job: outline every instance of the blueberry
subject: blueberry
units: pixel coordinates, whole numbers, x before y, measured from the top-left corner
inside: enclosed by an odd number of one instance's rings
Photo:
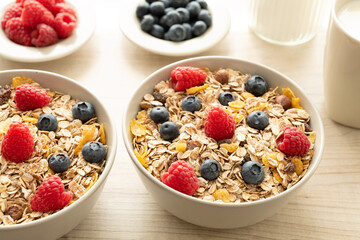
[[[202,107],[200,99],[195,96],[191,95],[186,97],[182,100],[181,105],[183,110],[188,111],[194,113],[196,111],[202,110],[201,109]]]
[[[261,76],[257,75],[252,75],[247,81],[245,85],[245,89],[249,92],[256,96],[261,96],[265,93],[266,93],[269,87],[269,85],[267,81]]]
[[[179,136],[179,128],[177,124],[173,122],[169,121],[168,121],[164,123],[160,126],[160,134],[161,136],[164,140],[171,141]]]
[[[142,30],[146,32],[150,31],[152,27],[155,22],[155,20],[153,16],[149,14],[148,14],[144,16],[140,23],[140,26]]]
[[[150,7],[149,3],[145,2],[143,2],[139,4],[136,9],[136,15],[139,19],[143,19],[141,18],[146,15],[149,11],[149,7]]]
[[[165,13],[166,14],[167,14],[172,11],[175,11],[175,8],[171,7],[167,7],[167,9],[166,7],[164,11]]]
[[[190,14],[188,10],[184,8],[179,8],[175,10],[180,14],[181,18],[181,21],[184,22],[188,22],[190,19]]]
[[[194,1],[187,4],[186,8],[189,12],[190,14],[190,18],[195,18],[199,15],[201,8],[199,3]]]
[[[55,153],[55,154],[51,156],[48,160],[49,166],[55,173],[61,173],[67,171],[70,166],[71,161],[68,155],[64,153]]]
[[[265,112],[261,111],[254,111],[250,113],[247,118],[247,124],[251,127],[256,129],[261,130],[265,129],[269,124],[269,120],[268,116]]]
[[[92,141],[85,144],[82,149],[82,154],[84,158],[87,162],[93,163],[97,163],[103,160],[105,157],[106,152],[104,147],[102,143],[93,141]]]
[[[236,100],[235,99],[235,98],[233,94],[229,92],[224,92],[220,94],[218,99],[220,103],[224,106],[228,106],[228,103]]]
[[[39,130],[48,131],[56,131],[56,130],[58,126],[58,122],[55,116],[51,114],[45,113],[40,116],[37,123],[37,127]]]
[[[173,41],[177,42],[185,40],[186,36],[185,28],[182,25],[178,24],[173,24],[168,31],[168,36],[171,41]]]
[[[146,2],[150,4],[158,0],[146,0]]]
[[[157,24],[154,24],[151,30],[150,29],[150,34],[155,37],[158,38],[163,39],[164,35],[164,28],[161,26]]]
[[[165,8],[169,7],[170,5],[171,0],[160,0],[160,2],[162,2],[164,4]]]
[[[204,0],[196,0],[196,3],[197,1],[200,5],[202,9],[207,9],[208,5],[206,1]]]
[[[174,26],[172,25],[177,24],[181,23],[181,15],[175,10],[168,12],[165,16],[165,24],[169,27]]]
[[[171,6],[175,8],[184,7],[189,3],[189,0],[172,0],[171,2]]]
[[[151,109],[150,114],[150,118],[156,123],[161,123],[167,121],[169,118],[169,111],[164,107],[155,107]]]
[[[192,34],[191,29],[192,29],[190,24],[188,23],[184,23],[182,24],[185,29],[186,36],[185,40],[190,39],[192,38]]]
[[[72,114],[75,119],[79,119],[84,123],[86,122],[95,116],[95,112],[94,108],[91,103],[87,102],[79,102],[74,106],[72,110]]]
[[[201,20],[205,22],[206,23],[207,27],[210,27],[212,23],[212,17],[208,10],[202,9],[199,14],[198,16],[198,20]]]
[[[201,164],[200,168],[200,172],[202,177],[207,180],[214,180],[219,177],[221,170],[221,166],[216,160],[212,159],[207,159]]]
[[[241,175],[245,183],[250,184],[258,185],[259,184],[263,181],[264,177],[264,170],[262,166],[259,162],[253,161],[248,161],[243,164],[241,171]]]
[[[152,4],[151,2],[150,8],[150,12],[154,15],[155,15],[159,16],[164,14],[165,7],[164,3],[160,2],[153,2]]]
[[[196,36],[200,36],[201,35],[206,31],[207,27],[207,25],[202,21],[196,21],[194,25],[192,27],[192,35],[196,37]]]

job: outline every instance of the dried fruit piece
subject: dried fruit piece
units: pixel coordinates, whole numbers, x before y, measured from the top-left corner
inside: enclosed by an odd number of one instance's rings
[[[236,151],[236,150],[239,146],[238,144],[234,143],[229,144],[225,143],[221,144],[220,147],[222,147],[226,149],[229,153],[232,153]]]
[[[299,104],[300,99],[295,97],[295,95],[290,88],[282,88],[283,95],[284,95],[290,99],[291,103],[291,107],[293,108],[297,108],[302,109],[302,108]]]
[[[166,96],[163,94],[158,92],[154,92],[153,95],[155,99],[156,100],[164,104],[166,103]]]
[[[8,120],[1,121],[0,124],[0,135],[3,134],[5,134],[9,128],[10,124],[12,123],[11,119],[6,119]]]
[[[234,119],[236,124],[239,124],[244,118],[244,116],[243,115],[238,113],[233,113],[235,114],[231,114]]]
[[[140,122],[136,120],[132,120],[130,123],[130,128],[131,132],[134,136],[138,136],[140,137],[146,134],[146,127],[140,123]]]
[[[7,102],[11,95],[11,91],[10,89],[5,87],[1,87],[0,90],[0,105],[7,103]]]
[[[27,116],[22,116],[22,120],[25,122],[30,122],[28,123],[36,124],[38,121],[38,119]]]
[[[291,174],[296,171],[296,167],[294,163],[290,162],[291,163],[287,163],[284,168],[284,172],[288,174]]]
[[[275,100],[276,103],[281,105],[282,106],[284,110],[286,110],[290,108],[291,108],[291,101],[287,96],[283,95],[280,95],[276,97]]]
[[[309,139],[312,144],[315,142],[316,136],[316,132],[314,131],[312,132],[310,132],[308,136]]]
[[[100,142],[105,145],[106,143],[106,137],[104,127],[102,123],[99,128],[100,136]]]
[[[186,90],[187,93],[192,95],[206,89],[208,86],[208,84],[205,84],[201,86],[194,87],[187,89]]]
[[[229,73],[225,70],[227,69],[219,69],[214,75],[215,81],[216,79],[219,83],[223,84],[227,84],[229,81]]]
[[[229,105],[232,109],[237,110],[243,109],[245,107],[245,103],[244,102],[240,100],[235,100],[237,101],[229,102]]]
[[[186,151],[186,147],[187,147],[186,143],[177,143],[175,147],[176,151],[181,152],[185,152]]]
[[[267,103],[263,103],[261,104],[257,107],[252,108],[247,110],[248,115],[249,114],[254,111],[261,111],[267,107],[268,107],[268,103],[266,102]]]
[[[24,209],[20,206],[16,204],[15,204],[11,206],[10,206],[6,212],[5,211],[5,215],[7,215],[11,216],[12,219],[15,220],[15,221],[20,219],[21,217],[22,219],[23,211]]]
[[[91,141],[93,140],[96,128],[94,124],[90,125],[84,125],[83,128],[83,135],[79,142],[78,146],[75,149],[75,150],[74,154],[77,155],[80,153],[83,147],[86,143]]]
[[[221,200],[222,202],[229,203],[230,201],[230,196],[229,192],[225,189],[219,189],[215,191],[213,195],[216,201],[217,200]]]
[[[192,140],[191,139],[188,143],[187,141],[187,148],[188,150],[192,150],[197,147],[199,147],[202,145],[200,144],[199,144],[196,142]]]
[[[262,162],[265,166],[272,167],[276,167],[278,166],[278,162],[277,157],[278,153],[276,152],[273,152],[266,154],[262,156]]]
[[[256,97],[254,95],[249,92],[242,92],[241,95],[245,100],[252,97]]]
[[[149,166],[146,164],[145,158],[145,154],[141,155],[139,153],[136,149],[134,149],[134,153],[140,163],[146,168]]]
[[[295,164],[296,168],[296,174],[299,175],[303,172],[303,164],[300,158],[294,158],[290,161]]]

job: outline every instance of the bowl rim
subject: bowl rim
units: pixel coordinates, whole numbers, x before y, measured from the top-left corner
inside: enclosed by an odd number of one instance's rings
[[[228,10],[227,5],[216,0],[207,0],[209,12],[212,14],[213,20],[213,23],[203,35],[184,41],[178,42],[174,42],[156,38],[147,33],[143,32],[140,28],[140,22],[137,18],[135,12],[137,4],[146,0],[127,0],[130,8],[121,8],[119,16],[119,23],[120,29],[124,36],[131,42],[143,49],[156,54],[176,57],[194,55],[205,51],[223,40],[227,35],[230,29],[231,23],[231,19]],[[222,21],[214,21],[214,20],[218,18]]]
[[[29,222],[11,225],[6,225],[0,226],[0,232],[8,230],[16,230],[33,227],[33,226],[38,225],[50,220],[54,220],[58,218],[75,208],[88,198],[95,193],[98,189],[106,180],[111,170],[116,157],[117,147],[117,133],[116,126],[113,121],[109,112],[103,103],[87,88],[81,84],[70,78],[59,74],[47,71],[31,69],[13,69],[11,70],[4,70],[0,71],[0,75],[6,73],[13,73],[15,74],[20,72],[23,73],[34,73],[47,75],[50,77],[56,77],[60,78],[66,82],[75,85],[85,91],[90,98],[96,99],[105,112],[105,116],[108,117],[110,126],[113,128],[113,132],[111,141],[112,143],[111,151],[107,153],[106,162],[104,170],[99,177],[95,184],[81,197],[78,200],[62,209],[46,217]]]
[[[144,175],[152,182],[166,191],[170,192],[186,200],[193,201],[194,203],[207,205],[215,207],[234,208],[252,206],[260,204],[268,203],[287,196],[307,182],[315,172],[321,160],[324,148],[324,130],[321,117],[314,105],[297,83],[285,75],[274,69],[267,66],[240,58],[225,56],[202,56],[200,57],[189,58],[171,63],[155,71],[145,78],[133,92],[127,103],[126,108],[123,114],[122,123],[122,131],[123,141],[133,163],[140,171]],[[188,62],[206,60],[225,60],[223,59],[254,65],[267,71],[275,73],[295,86],[297,91],[301,93],[309,102],[310,107],[314,110],[313,117],[318,118],[319,130],[317,133],[317,139],[321,140],[319,145],[316,151],[319,153],[317,158],[312,158],[313,167],[294,185],[290,188],[274,196],[268,198],[250,202],[233,203],[213,202],[200,199],[184,194],[167,186],[150,174],[140,163],[137,159],[133,151],[133,147],[127,133],[129,128],[126,122],[127,114],[129,111],[129,107],[136,93],[141,89],[143,85],[156,75],[165,70],[186,64]]]

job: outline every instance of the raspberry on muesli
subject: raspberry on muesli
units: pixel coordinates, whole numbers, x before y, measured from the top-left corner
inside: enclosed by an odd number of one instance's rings
[[[82,197],[95,183],[105,167],[105,156],[107,149],[105,133],[103,125],[97,122],[96,113],[91,103],[80,101],[62,93],[42,88],[38,83],[27,77],[14,77],[10,86],[0,86],[0,144],[1,148],[0,167],[0,225],[7,225],[24,223],[48,216],[58,211]]]
[[[316,132],[312,131],[309,125],[310,116],[300,105],[300,99],[296,97],[290,88],[270,88],[268,82],[263,76],[246,74],[227,68],[211,71],[207,68],[177,67],[167,80],[160,79],[154,87],[154,92],[146,94],[140,104],[141,109],[129,125],[133,138],[134,155],[150,174],[167,185],[180,191],[175,184],[164,183],[164,176],[171,174],[173,163],[188,164],[187,171],[192,168],[199,186],[191,196],[210,201],[239,203],[260,200],[279,194],[297,183],[307,172],[312,156]],[[192,83],[181,82],[182,86],[190,86],[180,90],[177,81],[173,82],[175,73],[180,73],[187,77],[181,80],[188,81]],[[193,73],[197,74],[202,71],[206,73],[206,80],[195,84]],[[181,184],[182,188],[188,184],[195,186],[193,181],[182,177]],[[153,116],[155,112],[164,115],[164,121],[159,121],[160,117]],[[172,138],[163,138],[165,129],[167,135],[172,135]]]

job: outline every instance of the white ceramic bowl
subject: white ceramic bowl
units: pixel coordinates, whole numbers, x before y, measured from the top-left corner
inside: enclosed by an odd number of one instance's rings
[[[168,211],[179,218],[191,223],[205,227],[216,228],[232,228],[241,227],[253,224],[262,220],[276,213],[311,177],[319,164],[323,150],[324,144],[324,134],[322,122],[320,116],[309,99],[297,84],[282,74],[272,69],[265,66],[236,58],[224,57],[197,57],[173,63],[158,70],[145,79],[135,91],[130,99],[124,114],[122,130],[124,143],[137,172],[146,188],[161,207]],[[181,193],[165,185],[150,174],[146,170],[139,162],[134,154],[129,126],[131,120],[135,118],[139,109],[139,105],[145,93],[151,93],[155,84],[162,80],[169,79],[171,71],[178,66],[208,67],[211,71],[222,67],[226,67],[246,73],[262,75],[267,79],[271,87],[288,87],[292,89],[296,96],[301,99],[301,104],[311,116],[311,128],[318,133],[315,144],[315,151],[308,172],[299,182],[289,189],[273,197],[263,200],[245,203],[226,203],[210,202],[192,197]]]
[[[117,146],[117,139],[115,126],[108,112],[105,107],[95,95],[75,81],[63,76],[53,73],[43,71],[31,70],[9,70],[7,71],[0,71],[0,85],[11,84],[11,79],[15,76],[26,76],[31,78],[43,87],[52,89],[60,92],[69,94],[73,97],[86,101],[91,102],[94,106],[99,122],[104,124],[106,135],[106,140],[109,147],[106,158],[106,164],[103,172],[97,181],[86,194],[69,206],[47,217],[27,223],[16,225],[0,226],[0,239],[13,240],[35,239],[40,240],[46,240],[57,239],[71,230],[83,220],[88,214],[98,198],[103,189],[105,183],[115,158]]]
[[[8,39],[3,29],[0,26],[0,55],[11,60],[22,62],[28,62],[32,63],[49,61],[61,58],[69,55],[77,50],[85,44],[92,36],[95,30],[95,16],[90,4],[85,0],[67,0],[66,2],[72,5],[77,14],[77,26],[71,36],[65,39],[59,41],[55,44],[45,47],[30,47],[17,44]],[[0,18],[2,19],[4,13],[9,6],[15,2],[15,0],[2,0],[0,3]]]
[[[136,8],[139,3],[146,0],[128,0],[124,3],[127,7],[122,7],[120,14],[120,27],[124,35],[131,41],[140,47],[146,50],[157,54],[171,56],[182,56],[193,55],[204,51],[212,47],[223,39],[230,29],[230,16],[223,1],[213,0],[205,0],[208,4],[208,9],[212,15],[213,23],[211,27],[201,36],[188,40],[180,42],[173,42],[156,38],[147,33],[143,32],[140,27],[140,23],[136,16]]]

